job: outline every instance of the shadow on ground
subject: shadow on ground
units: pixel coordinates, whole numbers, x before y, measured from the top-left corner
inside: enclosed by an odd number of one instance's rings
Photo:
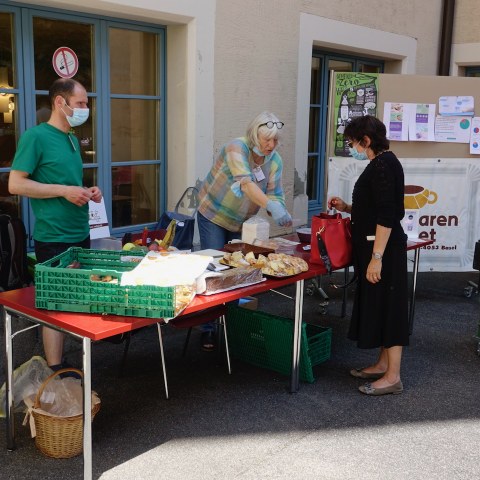
[[[475,272],[458,274],[419,273],[414,331],[403,358],[403,379],[405,390],[402,395],[372,398],[361,395],[356,388],[362,383],[348,375],[349,368],[367,366],[374,358],[374,351],[357,349],[346,337],[351,302],[347,303],[347,318],[340,318],[341,300],[339,291],[327,290],[331,298],[325,315],[321,314],[319,295],[305,296],[303,320],[333,328],[332,354],[328,361],[314,368],[316,383],[302,383],[299,393],[288,394],[288,377],[234,360],[232,374],[228,375],[223,356],[199,351],[199,330],[194,331],[185,359],[180,356],[186,332],[164,328],[170,399],[165,400],[156,328],[147,328],[132,337],[126,368],[120,377],[119,369],[123,346],[100,342],[92,348],[93,387],[101,396],[102,408],[94,422],[93,436],[94,456],[94,478],[185,478],[259,478],[269,457],[283,448],[293,465],[302,452],[295,452],[293,444],[312,433],[311,442],[328,441],[329,454],[342,458],[342,450],[356,430],[370,440],[380,430],[394,436],[406,429],[418,430],[424,448],[438,449],[438,437],[421,434],[429,431],[429,424],[444,428],[444,439],[455,437],[456,451],[462,451],[461,471],[477,475],[479,439],[460,434],[462,425],[479,421],[480,364],[475,337],[480,319],[478,296],[468,299],[463,296],[463,289],[468,280],[476,280]],[[82,479],[82,457],[65,460],[50,460],[37,451],[26,428],[21,425],[22,415],[16,415],[17,451],[5,452],[5,421],[0,420],[2,478],[35,479]],[[259,309],[292,317],[295,302],[272,293],[259,296]],[[262,478],[292,478],[286,465],[281,473],[272,466]],[[398,472],[408,471],[408,452],[416,445],[404,445],[405,457],[398,466]],[[451,471],[442,467],[440,478],[470,478],[456,475],[455,460]],[[79,348],[75,344],[69,354],[71,362],[80,364]],[[331,474],[323,478],[351,478],[346,474]],[[294,288],[287,287],[281,293],[294,295]],[[404,478],[400,473],[388,478]],[[413,472],[409,478],[422,478]],[[356,478],[366,478],[357,472]],[[307,475],[296,478],[314,478]]]

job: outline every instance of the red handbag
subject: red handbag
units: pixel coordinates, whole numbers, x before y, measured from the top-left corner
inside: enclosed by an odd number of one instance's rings
[[[311,263],[324,264],[329,274],[334,270],[344,268],[352,264],[352,253],[351,224],[350,217],[344,217],[339,213],[331,215],[322,213],[317,216],[312,216],[311,229]]]

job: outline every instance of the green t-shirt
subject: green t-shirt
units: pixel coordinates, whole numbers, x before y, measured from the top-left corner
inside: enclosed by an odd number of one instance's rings
[[[26,131],[21,137],[11,169],[29,173],[29,178],[40,183],[83,186],[83,167],[78,140],[72,135],[67,134],[47,123],[43,123]],[[75,205],[62,197],[42,199],[30,199],[35,218],[34,239],[45,242],[64,242],[69,243],[80,242],[89,236],[89,221],[88,204],[81,207]]]

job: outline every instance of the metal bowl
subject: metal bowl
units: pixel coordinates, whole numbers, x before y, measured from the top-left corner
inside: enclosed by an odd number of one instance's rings
[[[296,230],[296,232],[301,243],[308,243],[308,245],[311,241],[311,228],[308,228],[304,227],[306,228],[300,228]]]

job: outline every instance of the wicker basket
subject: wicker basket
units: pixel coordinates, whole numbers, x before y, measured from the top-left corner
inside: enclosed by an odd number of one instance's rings
[[[83,414],[69,417],[59,417],[44,414],[40,407],[40,399],[47,384],[56,376],[65,372],[72,371],[83,376],[83,372],[79,370],[71,368],[67,368],[56,371],[45,380],[37,393],[31,414],[34,420],[36,432],[35,443],[38,449],[47,456],[55,458],[69,458],[81,454],[83,447]],[[92,398],[92,422],[101,407],[99,401],[94,404]],[[97,394],[92,391],[92,396]]]

